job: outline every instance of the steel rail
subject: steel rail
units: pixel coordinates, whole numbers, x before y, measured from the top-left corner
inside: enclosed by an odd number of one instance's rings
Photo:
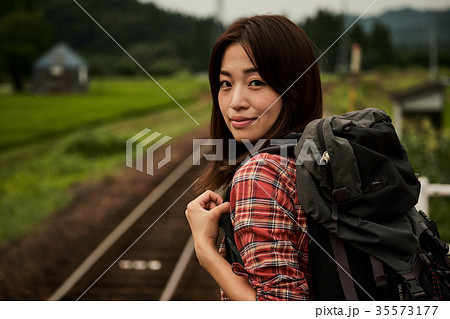
[[[47,300],[54,301],[61,300],[79,281],[93,266],[124,234],[158,199],[162,196],[188,171],[192,168],[193,155],[190,155],[149,194],[102,242],[97,247]]]

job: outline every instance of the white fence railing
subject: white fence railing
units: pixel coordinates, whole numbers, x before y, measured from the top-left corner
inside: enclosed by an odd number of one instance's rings
[[[450,196],[450,184],[435,184],[429,182],[428,178],[424,177],[420,177],[419,180],[421,184],[421,190],[418,203],[417,202],[416,209],[421,210],[428,215],[429,213],[429,198],[432,196]]]

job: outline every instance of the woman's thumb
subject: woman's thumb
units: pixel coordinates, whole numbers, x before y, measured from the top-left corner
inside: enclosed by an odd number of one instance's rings
[[[217,206],[210,210],[210,213],[214,214],[218,219],[222,215],[230,212],[230,204],[229,202],[225,202]]]

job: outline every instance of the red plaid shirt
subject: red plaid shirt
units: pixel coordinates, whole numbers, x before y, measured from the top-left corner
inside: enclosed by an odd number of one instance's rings
[[[255,156],[237,170],[233,179],[230,199],[231,220],[235,230],[235,240],[245,267],[237,263],[232,265],[232,269],[235,274],[246,277],[257,293],[257,300],[308,300],[311,272],[308,266],[308,238],[304,230],[306,226],[306,215],[299,203],[296,188],[296,172],[294,159],[287,159],[278,155],[263,153]],[[229,300],[225,293],[221,291],[222,300]],[[224,246],[222,242],[220,253],[225,256]]]

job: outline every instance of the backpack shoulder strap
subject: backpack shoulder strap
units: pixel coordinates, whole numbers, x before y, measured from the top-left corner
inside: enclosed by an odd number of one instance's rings
[[[231,264],[236,263],[236,262],[244,266],[244,263],[239,253],[239,251],[235,243],[234,232],[234,228],[231,222],[230,214],[226,214],[221,217],[220,222],[220,226],[224,234],[225,238],[225,243],[226,257],[227,261]]]
[[[346,300],[358,300],[358,297],[355,288],[353,280],[350,274],[350,267],[348,261],[346,251],[343,242],[333,234],[334,233],[329,232],[329,236],[335,260],[338,265],[338,271],[339,277],[344,294]]]
[[[234,228],[231,222],[231,218],[230,213],[222,215],[219,221],[219,225],[222,230],[224,234],[225,240],[224,245],[225,243],[226,258],[229,263],[232,264],[236,262],[244,266],[244,263],[240,255],[237,247],[235,241],[234,232]],[[224,196],[224,201],[230,201],[231,184],[227,189],[227,190]]]

